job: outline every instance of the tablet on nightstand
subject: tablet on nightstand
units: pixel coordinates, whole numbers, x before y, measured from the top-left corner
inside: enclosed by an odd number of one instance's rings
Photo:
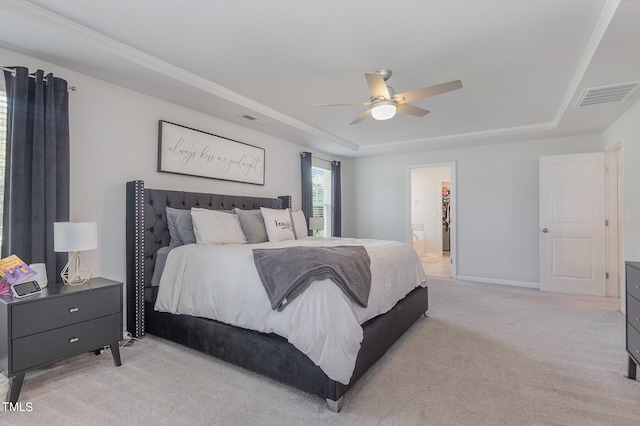
[[[27,282],[12,284],[11,287],[13,293],[15,297],[20,298],[40,293],[43,291],[36,281],[27,281]]]

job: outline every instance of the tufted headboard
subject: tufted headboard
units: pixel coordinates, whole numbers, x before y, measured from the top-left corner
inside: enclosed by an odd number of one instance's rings
[[[127,329],[135,338],[144,335],[144,305],[145,289],[150,287],[157,253],[160,248],[169,245],[170,238],[167,224],[166,207],[185,209],[196,207],[218,210],[230,210],[237,208],[248,210],[262,207],[275,208],[290,208],[290,197],[267,198],[162,190],[144,188],[144,180],[126,182],[126,225]]]

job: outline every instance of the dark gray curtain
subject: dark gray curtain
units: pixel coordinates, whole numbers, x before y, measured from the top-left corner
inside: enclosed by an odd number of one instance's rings
[[[332,181],[332,237],[341,237],[341,167],[341,163],[338,161],[332,161],[332,173],[331,177]]]
[[[309,152],[301,152],[301,208],[307,220],[307,226],[310,217],[313,215],[312,204],[312,154]],[[308,235],[312,235],[312,231],[310,229]]]
[[[25,67],[10,67],[16,70],[16,76],[5,70],[7,101],[7,136],[2,246],[2,258],[14,253],[27,263],[46,263],[49,284],[60,282],[59,275],[67,261],[67,253],[54,253],[53,226],[54,221],[69,221],[69,131],[67,82],[50,74],[45,77],[43,70],[38,70],[32,79]]]

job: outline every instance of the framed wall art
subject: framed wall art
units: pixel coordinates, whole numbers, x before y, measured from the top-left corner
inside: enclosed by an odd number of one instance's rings
[[[264,185],[265,169],[265,150],[262,148],[162,120],[159,120],[158,160],[158,171],[261,185]]]

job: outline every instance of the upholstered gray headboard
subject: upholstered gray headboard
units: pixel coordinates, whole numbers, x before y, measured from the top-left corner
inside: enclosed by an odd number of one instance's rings
[[[168,246],[170,240],[167,223],[166,208],[189,209],[196,207],[218,210],[231,210],[235,208],[250,210],[262,207],[275,208],[290,208],[290,195],[277,198],[268,198],[201,193],[168,190],[146,189],[143,180],[127,182],[126,193],[126,238],[127,298],[127,329],[136,337],[144,336],[144,296],[145,288],[150,287],[157,252],[161,247]]]

